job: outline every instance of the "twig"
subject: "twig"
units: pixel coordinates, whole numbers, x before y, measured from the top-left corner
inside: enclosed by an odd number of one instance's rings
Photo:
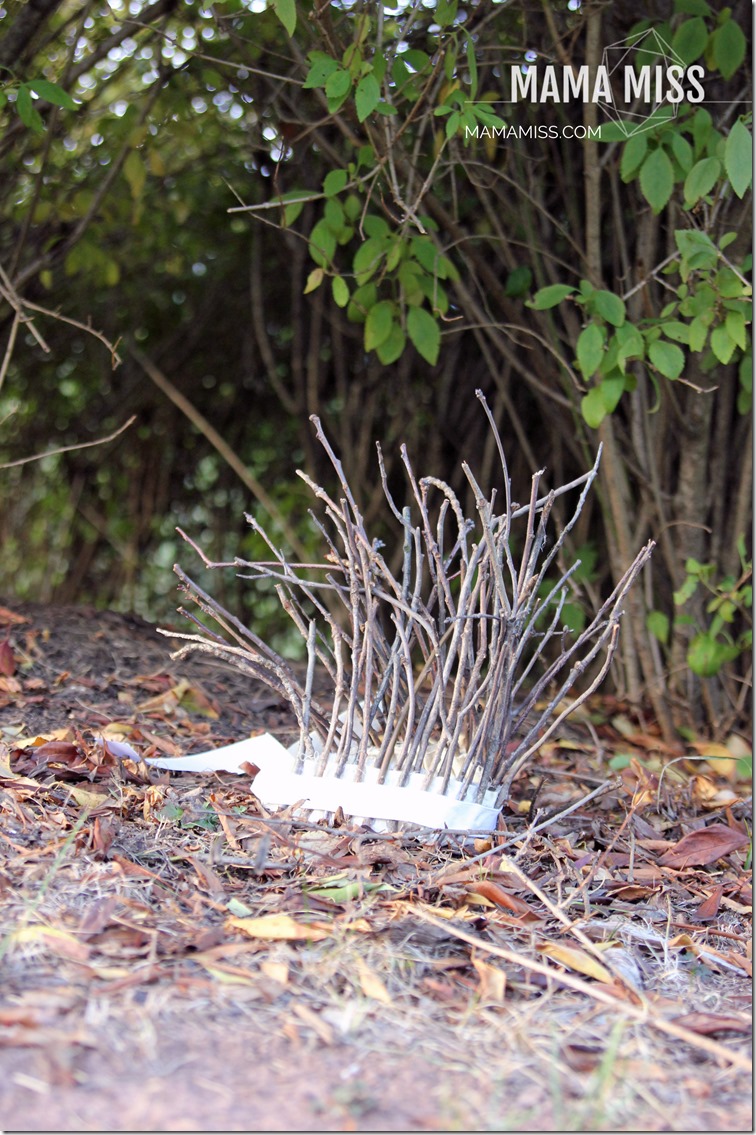
[[[111,442],[132,425],[136,419],[137,415],[132,415],[124,424],[111,434],[93,441],[80,443],[58,448],[9,462],[0,464],[0,469],[7,469],[20,466],[52,456],[102,445]]]
[[[746,1056],[704,1036],[697,1034],[659,1016],[646,1000],[639,1006],[613,995],[599,985],[594,985],[504,947],[495,945],[478,936],[466,932],[452,922],[435,918],[419,907],[415,913],[430,924],[482,951],[558,982],[603,1004],[611,1007],[614,1012],[622,1014],[642,1024],[646,1024],[735,1067],[751,1072],[751,1062]]]

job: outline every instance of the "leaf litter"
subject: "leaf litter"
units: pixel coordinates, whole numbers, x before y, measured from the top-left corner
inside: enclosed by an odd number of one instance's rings
[[[293,807],[269,816],[256,799],[250,777],[164,773],[122,756],[108,743],[125,737],[142,757],[221,745],[263,728],[286,729],[286,716],[248,682],[243,696],[228,697],[235,676],[212,666],[182,662],[182,674],[173,674],[163,646],[156,666],[124,667],[117,636],[125,636],[135,665],[152,657],[112,615],[102,647],[108,662],[98,674],[77,622],[66,636],[64,612],[48,624],[0,609],[3,678],[18,685],[0,689],[0,900],[2,904],[0,1050],[86,1051],[106,1042],[93,1019],[127,1020],[135,1002],[168,1027],[192,1006],[227,1029],[229,1013],[260,1011],[286,1043],[388,1055],[405,1045],[414,1058],[432,1058],[468,1088],[427,1100],[426,1114],[488,1129],[519,1116],[522,1124],[566,1107],[573,1122],[620,1128],[645,1114],[650,1129],[693,1129],[704,1098],[723,1129],[731,1129],[731,1106],[744,1115],[743,1079],[748,1067],[751,896],[747,784],[709,772],[703,779],[730,794],[719,809],[702,809],[701,764],[653,744],[655,729],[609,697],[594,697],[584,715],[542,749],[494,834],[471,845],[464,833],[377,833],[340,823],[310,823]],[[599,1073],[619,1085],[602,1120],[591,1103]],[[503,1051],[517,1086],[514,1105],[500,1064]],[[55,634],[68,645],[65,671],[59,668]],[[645,1075],[627,1079],[635,1063]]]

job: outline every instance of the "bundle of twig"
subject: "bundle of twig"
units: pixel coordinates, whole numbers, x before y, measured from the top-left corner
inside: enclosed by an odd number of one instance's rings
[[[273,580],[281,603],[306,642],[308,666],[302,682],[290,665],[176,567],[183,589],[225,634],[212,633],[190,614],[203,633],[188,636],[184,651],[202,649],[224,657],[279,692],[294,708],[300,735],[293,772],[308,770],[316,776],[430,790],[457,799],[502,805],[519,770],[567,717],[594,692],[608,671],[617,643],[623,602],[654,545],[645,546],[581,634],[570,635],[561,617],[579,561],[563,571],[561,554],[597,474],[600,452],[591,471],[561,488],[538,495],[543,471],[533,474],[529,504],[521,507],[512,501],[506,460],[496,424],[481,392],[477,392],[495,437],[503,472],[504,500],[497,508],[496,492],[486,495],[466,463],[462,466],[475,498],[477,517],[467,518],[451,486],[434,477],[416,478],[404,447],[401,454],[413,502],[400,509],[392,499],[379,446],[378,459],[386,503],[404,532],[402,572],[396,579],[376,541],[371,540],[340,463],[315,417],[315,431],[337,474],[341,492],[338,501],[299,471],[322,506],[324,518],[313,517],[328,550],[322,563],[292,565],[253,518],[246,518],[269,546],[273,559],[263,562],[234,561],[248,579]],[[554,500],[570,490],[579,494],[572,516],[556,535],[550,522]],[[333,697],[327,710],[313,700],[313,678],[318,664],[330,677]],[[208,567],[232,566],[211,563],[190,540]]]

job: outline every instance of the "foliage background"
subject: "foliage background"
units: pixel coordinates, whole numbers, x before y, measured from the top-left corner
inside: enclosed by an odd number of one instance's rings
[[[3,367],[0,458],[4,463],[102,437],[136,413],[136,423],[106,447],[74,450],[1,470],[0,569],[6,594],[52,602],[87,601],[166,619],[177,606],[172,563],[191,559],[174,531],[179,524],[219,561],[261,554],[243,519],[246,510],[267,523],[272,503],[280,539],[314,551],[309,495],[293,469],[330,483],[307,416],[319,414],[372,527],[390,542],[373,445],[380,438],[398,496],[404,495],[398,445],[406,443],[415,469],[445,477],[466,493],[459,463],[470,458],[483,484],[500,480],[496,456],[473,391],[484,389],[506,440],[515,497],[527,498],[532,471],[545,467],[552,487],[586,471],[603,442],[601,490],[582,517],[570,550],[582,563],[571,615],[577,626],[649,536],[659,541],[654,563],[628,611],[615,688],[652,709],[667,736],[687,727],[722,733],[748,720],[752,445],[750,422],[750,190],[743,156],[750,141],[749,6],[714,9],[703,0],[613,5],[541,2],[295,3],[112,0],[108,3],[41,0],[0,9],[1,118],[0,167]],[[465,124],[554,127],[596,125],[597,108],[577,102],[506,108],[500,102],[503,69],[530,61],[597,65],[604,46],[653,26],[689,62],[706,66],[706,102],[628,142],[608,129],[601,143],[562,137],[465,141]],[[212,576],[213,593],[281,645],[277,603],[224,572]],[[216,430],[249,473],[245,483],[208,440],[203,421]],[[191,406],[191,418],[148,375],[150,363]],[[90,323],[118,346],[121,362],[85,328]],[[49,350],[44,352],[26,320],[31,315]],[[74,327],[30,305],[79,321]]]

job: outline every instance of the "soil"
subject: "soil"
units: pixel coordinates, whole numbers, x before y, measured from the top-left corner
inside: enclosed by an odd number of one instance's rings
[[[642,863],[624,903],[615,897],[617,880],[608,866],[601,918],[623,916],[629,935],[617,934],[629,980],[602,987],[589,968],[538,972],[550,942],[576,945],[553,914],[580,874],[580,858],[566,854],[575,832],[558,825],[529,838],[524,817],[509,820],[523,838],[518,860],[540,884],[546,905],[502,863],[489,875],[510,898],[477,901],[472,849],[401,833],[382,842],[348,826],[309,825],[292,813],[266,819],[245,777],[155,773],[128,761],[104,769],[92,738],[119,725],[125,738],[152,755],[198,751],[268,729],[285,741],[295,732],[286,708],[262,686],[210,658],[171,659],[178,645],[136,617],[87,609],[34,607],[8,602],[0,617],[0,738],[10,756],[10,775],[0,773],[0,1128],[7,1131],[480,1130],[752,1130],[749,1042],[748,913],[743,855],[736,852],[702,871],[656,876],[645,888]],[[310,928],[311,938],[274,939],[243,931],[244,920],[265,915]],[[708,925],[690,920],[711,883],[725,898]],[[600,833],[616,820],[605,797],[603,810],[581,818],[581,833]],[[334,901],[322,891],[344,877],[376,881]],[[41,761],[24,741],[53,735],[67,747]],[[596,909],[577,921],[592,935]],[[702,950],[669,943],[683,933]],[[93,805],[86,791],[108,789]]]

